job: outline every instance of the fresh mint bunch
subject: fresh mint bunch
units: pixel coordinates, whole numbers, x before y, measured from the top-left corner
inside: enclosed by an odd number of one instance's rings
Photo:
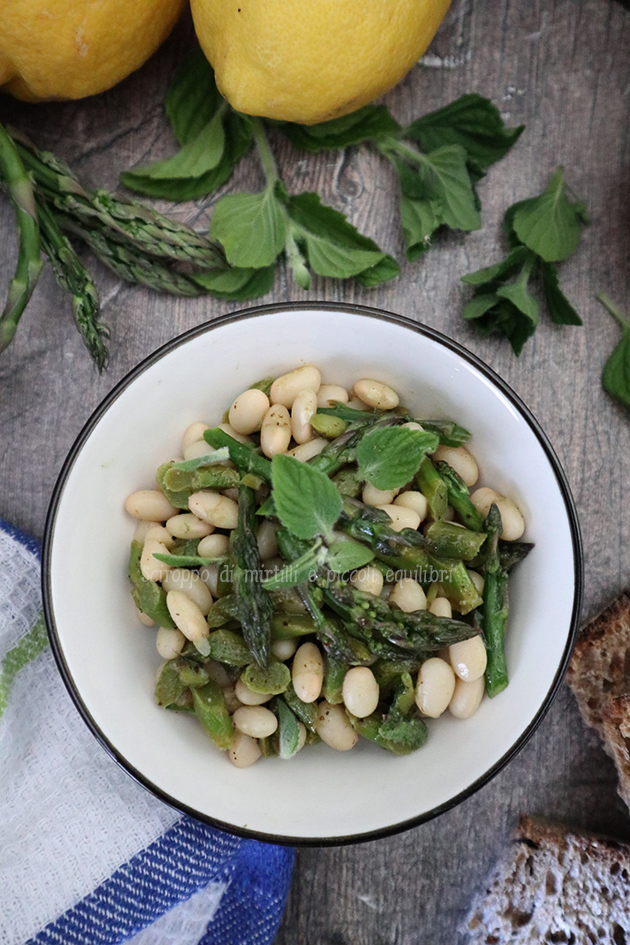
[[[288,194],[270,148],[267,132],[271,126],[281,131],[297,148],[311,153],[368,144],[378,150],[395,168],[400,182],[400,213],[407,257],[413,261],[430,247],[437,231],[444,228],[467,232],[481,227],[480,202],[474,186],[490,165],[505,155],[521,134],[524,127],[506,128],[496,107],[477,94],[463,96],[455,102],[402,128],[384,105],[368,105],[351,114],[319,125],[307,126],[250,118],[233,111],[217,90],[212,70],[200,50],[183,63],[168,91],[164,105],[180,149],[174,156],[121,174],[121,182],[131,189],[152,196],[185,201],[212,194],[227,181],[239,160],[255,145],[266,181],[260,194],[230,194],[216,201],[210,234],[223,245],[231,269],[226,272],[210,272],[194,278],[203,288],[225,298],[248,299],[271,289],[275,265],[284,257],[297,284],[308,290],[312,273],[329,278],[354,278],[365,286],[375,286],[396,276],[400,270],[397,261],[354,227],[341,212],[323,203],[317,193]]]
[[[501,333],[508,338],[517,357],[536,329],[539,321],[539,303],[532,291],[532,284],[539,281],[550,318],[557,325],[582,325],[582,320],[560,288],[557,263],[568,259],[576,250],[583,225],[588,221],[585,205],[573,195],[565,181],[563,167],[558,167],[543,192],[539,196],[514,204],[505,212],[504,227],[510,248],[506,257],[498,263],[461,277],[462,281],[476,289],[462,311],[464,319],[472,320],[482,335]]]

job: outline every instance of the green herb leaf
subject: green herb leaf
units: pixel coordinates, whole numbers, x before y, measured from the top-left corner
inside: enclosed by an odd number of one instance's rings
[[[326,122],[308,126],[290,123],[279,124],[280,129],[296,148],[313,153],[323,150],[344,148],[384,136],[397,135],[400,131],[400,127],[385,105],[368,105],[345,116]]]
[[[182,147],[194,140],[215,114],[223,100],[217,88],[212,68],[200,48],[187,57],[179,68],[168,88],[165,99],[165,109],[177,141]]]
[[[291,710],[284,699],[277,699],[275,705],[278,716],[279,726],[279,756],[283,759],[290,759],[298,751],[300,733],[298,719]]]
[[[542,262],[541,271],[544,293],[548,312],[553,322],[559,325],[583,325],[582,320],[572,305],[561,290],[559,284],[557,266],[553,263]]]
[[[451,228],[466,231],[478,230],[481,226],[481,221],[475,198],[474,192],[466,164],[466,153],[461,146],[452,145],[443,147],[424,156],[434,176],[434,186],[436,195],[440,201],[442,222]]]
[[[511,250],[505,259],[498,263],[491,266],[485,267],[461,277],[463,282],[468,285],[477,286],[495,281],[502,281],[513,275],[521,269],[529,254],[529,250],[524,245],[519,245]]]
[[[334,485],[325,474],[287,455],[274,455],[272,462],[272,476],[273,494],[277,514],[284,526],[296,536],[303,539],[311,539],[320,535],[329,536],[332,528],[341,513],[342,503],[341,497]]]
[[[360,234],[356,228],[350,224],[343,214],[331,207],[323,204],[316,193],[305,193],[287,198],[286,208],[291,221],[292,234],[296,240],[304,245],[309,265],[319,275],[336,278],[347,278],[369,272],[372,285],[391,278],[399,272],[398,264],[388,256],[370,239]],[[375,268],[386,261],[386,265],[378,270]]]
[[[258,269],[233,267],[226,270],[218,270],[191,274],[192,279],[216,297],[232,301],[244,301],[260,297],[270,291],[273,285],[275,270],[275,266],[272,265]]]
[[[167,180],[197,178],[216,168],[223,154],[225,142],[221,110],[203,127],[196,137],[191,140],[175,155],[147,166],[137,168],[133,173],[143,178],[148,178]]]
[[[354,540],[335,540],[330,546],[327,560],[327,564],[331,571],[343,574],[343,573],[355,570],[364,566],[374,559],[374,554],[369,548]]]
[[[421,117],[403,131],[402,136],[418,142],[425,151],[429,152],[446,145],[456,144],[463,147],[469,159],[481,168],[485,168],[504,157],[522,134],[524,127],[506,128],[499,111],[489,100],[473,92],[463,96],[443,108]]]
[[[224,246],[227,258],[231,265],[244,268],[260,268],[272,265],[284,247],[286,236],[286,219],[284,209],[276,193],[276,188],[272,186],[257,194],[245,194],[229,195],[220,199],[215,206],[211,227],[211,235]]]
[[[261,583],[266,592],[296,586],[312,578],[327,559],[327,550],[322,544],[320,539],[316,543],[297,559],[289,563],[274,575]]]
[[[565,260],[575,252],[579,241],[581,224],[588,222],[584,204],[576,200],[570,200],[566,193],[563,168],[559,166],[552,176],[544,192],[537,197],[521,202],[513,215],[512,226],[520,241],[547,262],[553,262]]]
[[[610,395],[630,408],[630,322],[608,297],[605,293],[601,292],[596,297],[606,309],[620,324],[623,332],[622,337],[610,356],[604,368],[602,379],[603,388]]]
[[[357,458],[360,477],[373,484],[376,488],[385,490],[400,488],[413,478],[426,454],[435,451],[439,444],[439,439],[435,434],[401,427],[386,427],[367,433],[359,442],[357,449]]]

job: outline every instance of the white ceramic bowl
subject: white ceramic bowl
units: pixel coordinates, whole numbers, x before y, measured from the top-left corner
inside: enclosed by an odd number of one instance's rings
[[[117,385],[87,423],[70,452],[54,492],[44,542],[43,587],[46,616],[55,657],[76,706],[99,741],[133,777],[171,805],[219,827],[261,839],[294,843],[337,843],[377,837],[420,823],[453,806],[484,784],[522,747],[546,711],[566,668],[575,636],[581,598],[582,564],[578,524],[567,482],[549,443],[527,408],[493,372],[466,350],[432,330],[395,315],[354,306],[318,304],[262,307],[219,319],[180,336],[148,358]],[[510,686],[465,722],[447,716],[431,723],[427,746],[408,757],[395,757],[362,739],[353,752],[339,753],[322,744],[301,752],[289,762],[269,758],[246,770],[235,769],[209,741],[196,721],[155,707],[152,692],[158,663],[153,630],[138,626],[126,578],[128,551],[135,524],[122,509],[128,493],[151,485],[157,465],[179,452],[182,432],[191,421],[217,422],[234,397],[260,377],[280,374],[304,362],[314,362],[322,369],[325,381],[348,385],[361,376],[377,377],[392,385],[418,416],[453,418],[473,432],[471,447],[481,466],[483,481],[515,497],[527,518],[526,538],[537,546],[513,574],[507,650]]]

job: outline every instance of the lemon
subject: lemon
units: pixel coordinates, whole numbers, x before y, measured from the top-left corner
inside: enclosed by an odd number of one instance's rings
[[[393,87],[425,51],[450,5],[449,0],[272,0],[190,0],[196,31],[202,47],[214,69],[219,89],[234,108],[244,113],[309,124],[332,119],[355,110]]]
[[[0,0],[0,87],[21,99],[32,101],[44,99],[74,99],[97,93],[111,87],[141,65],[167,36],[185,5],[186,0]]]

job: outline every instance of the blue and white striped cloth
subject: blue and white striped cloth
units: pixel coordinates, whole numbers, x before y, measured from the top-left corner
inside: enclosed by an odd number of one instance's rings
[[[273,940],[282,914],[291,878],[293,850],[227,835],[172,810],[131,780],[99,746],[78,715],[57,672],[40,616],[39,551],[36,543],[0,520],[0,945],[112,945],[123,941],[139,945],[267,945]]]

